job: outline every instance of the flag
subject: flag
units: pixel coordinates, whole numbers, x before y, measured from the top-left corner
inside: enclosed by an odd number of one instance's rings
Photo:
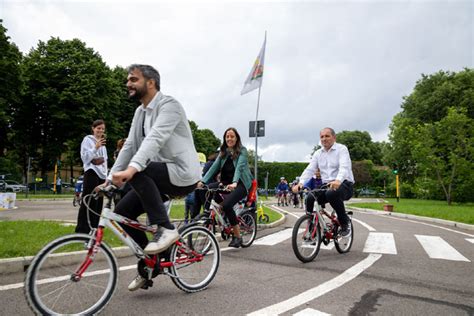
[[[241,94],[242,95],[251,91],[255,89],[260,88],[263,80],[264,62],[265,53],[266,39],[265,35],[265,40],[258,56],[257,57],[255,62],[245,82]]]

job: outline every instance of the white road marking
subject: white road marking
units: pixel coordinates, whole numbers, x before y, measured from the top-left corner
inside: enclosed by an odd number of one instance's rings
[[[466,238],[467,241],[473,243],[474,245],[474,239],[470,238]]]
[[[295,316],[331,316],[331,314],[328,314],[311,308],[307,308],[303,310],[292,315]]]
[[[263,245],[272,246],[284,241],[292,237],[292,233],[293,229],[291,228],[287,228],[287,229],[265,236],[259,239],[254,242],[255,245]]]
[[[302,216],[303,215],[299,216],[294,214],[278,207],[274,205],[271,206],[279,211],[292,216],[296,218],[298,218]]]
[[[318,286],[308,290],[300,294],[281,302],[250,313],[249,316],[274,315],[280,314],[302,305],[323,295],[339,287],[352,280],[371,266],[383,256],[380,254],[369,254],[368,257],[345,271],[336,277]]]
[[[48,278],[44,279],[38,281],[37,284],[44,284],[67,280],[70,278],[70,275],[63,275],[65,276],[60,276],[52,278]],[[0,286],[0,291],[2,291],[20,288],[24,287],[24,283],[22,281],[21,283],[17,283],[8,285]],[[104,270],[99,270],[85,273],[84,276],[91,276],[108,273],[110,272],[110,269],[102,269]],[[122,271],[133,269],[136,269],[136,263],[135,265],[131,265],[127,266],[119,267],[119,270]]]
[[[398,218],[392,216],[389,218],[396,220],[409,222],[413,223],[420,224],[424,225],[441,229],[456,233],[464,235],[471,237],[474,237],[474,235],[454,230],[455,229],[452,229],[440,226],[431,224],[408,219]],[[386,216],[388,215],[380,214],[375,214],[378,216]]]
[[[324,243],[321,243],[320,249],[331,250],[334,248],[334,243],[332,240],[328,245],[324,245]]]
[[[414,235],[418,240],[427,254],[430,258],[439,259],[451,260],[456,261],[464,261],[471,262],[439,236]]]
[[[397,254],[396,246],[395,245],[395,241],[392,233],[370,232],[364,247],[363,252],[369,253],[392,254]]]
[[[376,231],[376,229],[362,221],[354,218],[352,218],[352,221],[354,221],[360,224],[366,228],[370,231]]]

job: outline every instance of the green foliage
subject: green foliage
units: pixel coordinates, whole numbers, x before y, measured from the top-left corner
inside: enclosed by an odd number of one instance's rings
[[[403,185],[409,184],[411,190],[402,190],[417,196],[423,197],[427,196],[439,199],[444,197],[449,204],[453,201],[474,201],[473,183],[474,173],[473,169],[474,147],[472,140],[474,128],[474,70],[466,69],[458,73],[445,72],[441,71],[429,76],[423,75],[416,85],[412,94],[406,97],[402,105],[403,111],[395,116],[391,124],[390,143],[384,159],[385,163],[396,165],[404,180]],[[438,187],[434,188],[434,182]]]
[[[343,144],[347,146],[352,160],[355,161],[370,160],[377,164],[381,164],[382,157],[381,144],[373,142],[370,135],[367,131],[343,131],[337,134],[337,142]]]
[[[197,152],[205,153],[206,157],[215,152],[218,146],[220,146],[221,142],[210,129],[199,129],[197,124],[193,121],[189,121],[193,137],[194,142]]]
[[[303,162],[304,163],[297,162],[293,163],[285,162],[258,162],[258,183],[260,188],[263,188],[265,183],[265,178],[268,171],[268,189],[272,189],[276,187],[280,181],[280,177],[285,177],[290,184],[296,177],[301,175],[301,174],[308,164]]]
[[[4,156],[6,148],[11,147],[11,143],[9,141],[13,136],[11,133],[10,129],[12,122],[12,109],[20,102],[20,98],[23,86],[21,75],[20,63],[23,57],[14,43],[10,42],[10,37],[6,35],[7,29],[2,25],[2,21],[0,18],[0,157]]]

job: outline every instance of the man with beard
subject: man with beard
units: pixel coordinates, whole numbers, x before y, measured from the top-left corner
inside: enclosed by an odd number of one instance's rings
[[[164,195],[175,196],[183,196],[193,191],[200,178],[200,167],[189,124],[183,106],[172,97],[160,93],[160,76],[157,70],[148,65],[134,64],[128,67],[127,87],[130,98],[141,102],[140,106],[136,109],[128,136],[107,179],[119,187],[128,182],[132,188],[120,201],[116,206],[115,212],[122,215],[135,220],[146,211],[150,222],[156,229],[153,239],[149,243],[145,233],[124,225],[125,229],[147,254],[156,254],[165,250],[180,238],[177,230],[169,220],[163,201]],[[138,274],[128,287],[131,292],[145,286],[147,280]]]

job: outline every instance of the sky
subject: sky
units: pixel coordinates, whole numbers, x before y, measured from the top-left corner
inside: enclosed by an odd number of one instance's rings
[[[319,143],[319,130],[330,126],[337,131],[368,131],[374,141],[388,141],[389,127],[394,115],[400,112],[404,97],[409,95],[422,74],[431,74],[441,70],[457,72],[474,65],[474,6],[472,1],[432,1],[428,0],[410,1],[336,1],[226,1],[142,1],[102,0],[88,1],[0,0],[0,15],[8,35],[25,55],[39,43],[56,36],[63,40],[78,38],[96,51],[110,67],[140,63],[153,65],[161,73],[161,89],[164,94],[174,96],[184,107],[188,117],[202,129],[211,129],[220,140],[226,128],[236,127],[246,148],[255,149],[255,138],[249,138],[249,121],[255,121],[257,114],[258,89],[241,96],[243,85],[263,44],[265,32],[267,37],[263,82],[261,87],[258,120],[265,120],[265,136],[258,138],[258,154],[265,161],[309,161],[313,147]]]

